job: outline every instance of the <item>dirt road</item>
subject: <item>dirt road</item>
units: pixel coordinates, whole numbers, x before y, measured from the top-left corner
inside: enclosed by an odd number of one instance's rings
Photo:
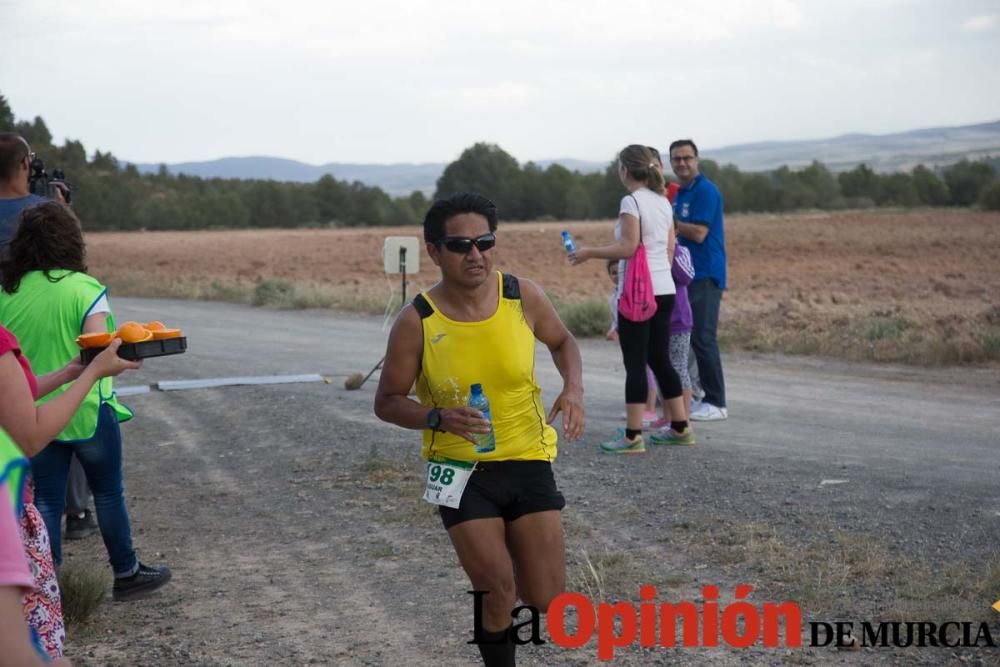
[[[89,623],[72,631],[68,651],[82,665],[473,665],[478,658],[470,639],[472,603],[464,577],[434,511],[421,499],[418,435],[378,422],[371,413],[373,384],[351,393],[341,386],[344,375],[372,367],[384,350],[382,320],[317,312],[277,312],[226,304],[117,298],[112,303],[120,317],[181,324],[192,343],[186,355],[151,360],[119,385],[136,385],[172,379],[317,372],[333,376],[335,382],[149,393],[126,399],[139,416],[125,428],[127,492],[137,545],[144,560],[170,563],[175,581],[148,601],[103,604]],[[623,374],[615,347],[599,341],[584,342],[588,431],[582,443],[561,444],[556,476],[569,504],[564,515],[570,585],[605,600],[637,599],[639,585],[654,584],[660,601],[697,600],[704,584],[719,585],[724,605],[738,583],[755,585],[752,602],[798,600],[807,620],[989,620],[1000,589],[996,557],[1000,534],[1000,380],[994,370],[926,371],[795,358],[727,356],[731,420],[698,427],[696,448],[653,449],[642,459],[601,457],[596,444],[620,425]],[[844,652],[827,649],[628,649],[619,652],[613,664],[987,664],[997,656],[982,649],[885,649]],[[569,652],[550,643],[518,652],[523,665],[596,665],[595,643]],[[101,561],[104,549],[93,539],[67,546],[69,561]],[[540,350],[539,377],[549,402],[559,386],[553,366]]]

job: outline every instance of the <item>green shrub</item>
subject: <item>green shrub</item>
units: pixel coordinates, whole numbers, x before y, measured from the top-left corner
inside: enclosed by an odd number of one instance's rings
[[[993,326],[989,326],[977,333],[976,337],[986,358],[993,361],[1000,360],[1000,327]]]
[[[252,300],[253,305],[258,306],[266,306],[282,308],[289,308],[293,306],[296,291],[293,285],[287,281],[279,279],[269,279],[263,281],[256,286],[253,293]]]
[[[100,605],[110,587],[111,583],[107,568],[96,564],[87,565],[67,563],[60,568],[58,576],[64,620],[67,627],[71,629],[85,622]]]
[[[600,301],[592,300],[578,303],[560,304],[556,305],[560,316],[567,327],[574,336],[583,337],[590,337],[603,336],[610,327],[610,315],[607,303]]]
[[[222,301],[238,303],[246,303],[248,288],[237,284],[217,280],[213,280],[210,284],[207,289],[193,298],[199,298],[217,301]],[[191,298],[193,297],[181,297],[184,298]]]
[[[1000,210],[1000,180],[995,182],[983,188],[978,199],[979,204],[982,209],[995,211]]]
[[[899,338],[904,331],[909,328],[909,322],[901,317],[895,316],[875,315],[863,321],[862,324],[864,336],[867,340],[872,342]]]

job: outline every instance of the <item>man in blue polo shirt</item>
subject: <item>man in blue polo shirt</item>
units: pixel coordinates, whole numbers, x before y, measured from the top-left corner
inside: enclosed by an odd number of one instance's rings
[[[33,204],[45,201],[42,197],[32,194],[29,188],[29,182],[31,151],[26,141],[15,133],[5,132],[0,134],[0,256],[3,256],[3,248],[11,239],[16,231],[17,218],[21,210]]]
[[[679,242],[690,250],[695,270],[695,277],[688,287],[688,294],[693,316],[692,345],[704,394],[702,402],[693,408],[690,418],[696,421],[725,420],[727,415],[724,378],[717,339],[718,322],[722,293],[726,288],[726,258],[722,196],[717,186],[700,173],[697,147],[691,139],[673,141],[669,150],[671,166],[681,185],[673,203],[675,220],[678,228]]]

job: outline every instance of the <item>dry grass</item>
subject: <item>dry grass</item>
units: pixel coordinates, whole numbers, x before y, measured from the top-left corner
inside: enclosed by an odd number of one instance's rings
[[[396,547],[392,542],[383,538],[375,538],[370,545],[370,557],[374,560],[386,559],[391,558],[397,555]]]
[[[1000,553],[983,567],[973,567],[966,563],[956,563],[938,571],[933,571],[921,564],[906,572],[899,583],[898,594],[885,611],[885,617],[889,620],[904,620],[918,618],[957,619],[975,621],[997,621],[997,612],[990,607],[1000,596]]]
[[[387,304],[372,296],[365,295],[340,287],[309,282],[295,283],[282,279],[266,279],[255,283],[224,278],[190,278],[166,280],[143,273],[128,273],[115,278],[108,283],[116,295],[161,298],[190,299],[239,303],[275,309],[297,309],[320,308],[350,312],[373,313],[382,312],[385,307],[398,308],[399,303],[398,295]]]
[[[59,569],[59,582],[64,620],[68,629],[72,630],[86,622],[102,603],[112,583],[107,568],[102,565],[75,563],[67,563]]]
[[[568,563],[566,590],[583,593],[592,600],[607,601],[617,599],[628,599],[637,596],[638,592],[635,588],[637,581],[644,581],[639,563],[628,552],[607,549],[593,552],[583,549],[578,556]]]
[[[959,323],[928,322],[916,316],[905,317],[898,312],[876,310],[866,313],[847,315],[824,314],[805,307],[790,306],[784,304],[761,316],[736,315],[727,319],[720,333],[720,345],[725,349],[739,349],[753,351],[827,356],[862,361],[893,362],[929,366],[975,364],[1000,361],[1000,328],[989,321],[989,310],[960,323],[963,330],[958,329]]]
[[[1000,359],[1000,213],[939,209],[901,212],[889,210],[730,216],[727,220],[729,283],[721,312],[720,339],[730,349],[826,355],[852,359],[938,365],[985,363]],[[384,237],[391,235],[420,236],[419,228],[256,230],[217,232],[100,233],[87,235],[91,271],[110,286],[113,294],[225,300],[280,308],[326,308],[382,314],[399,303],[399,278],[384,275],[380,251]],[[606,298],[610,287],[602,261],[570,267],[559,242],[560,231],[566,227],[581,245],[605,244],[611,237],[611,222],[502,224],[495,256],[497,268],[538,281],[557,301],[565,317],[581,335],[603,335],[607,320]],[[422,251],[419,273],[410,277],[410,296],[436,283],[438,270]]]
[[[384,457],[379,452],[376,444],[372,444],[366,457],[357,467],[357,474],[351,476],[366,486],[399,485],[405,485],[412,488],[412,484],[416,482],[417,478],[410,465]]]
[[[569,540],[576,542],[589,537],[594,534],[594,530],[590,523],[581,518],[572,505],[567,504],[561,514],[562,524],[565,537]]]
[[[806,543],[790,538],[776,527],[761,523],[733,525],[720,521],[705,521],[695,529],[674,530],[667,539],[671,544],[722,566],[739,581],[754,584],[766,599],[795,601],[808,613],[821,617],[837,616],[876,621],[927,619],[952,620],[995,620],[995,612],[990,607],[1000,594],[1000,552],[987,563],[955,562],[936,570],[923,561],[893,552],[870,535],[850,532],[832,526],[822,527],[818,532],[824,539]]]

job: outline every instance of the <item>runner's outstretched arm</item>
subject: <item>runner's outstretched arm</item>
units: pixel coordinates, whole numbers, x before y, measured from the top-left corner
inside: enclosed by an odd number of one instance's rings
[[[519,279],[522,302],[526,318],[537,339],[548,347],[555,365],[563,380],[563,390],[556,399],[548,416],[548,422],[552,423],[559,413],[563,412],[563,429],[566,439],[573,442],[583,436],[585,421],[583,394],[582,360],[579,348],[574,338],[561,320],[551,302],[538,285],[528,279]]]

